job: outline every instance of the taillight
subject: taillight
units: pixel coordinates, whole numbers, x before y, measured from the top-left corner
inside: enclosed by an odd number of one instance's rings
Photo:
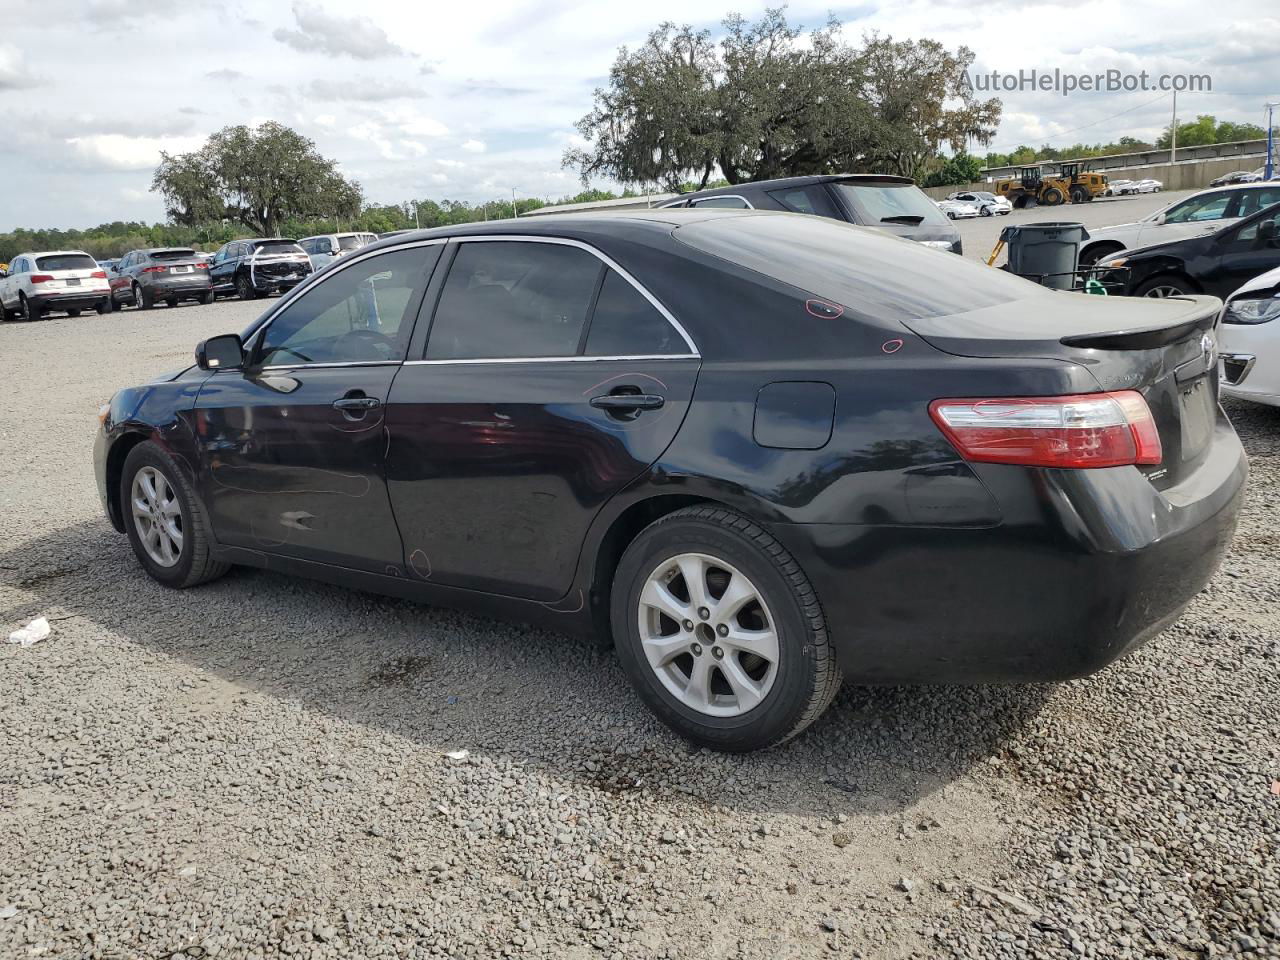
[[[963,457],[968,461],[1064,468],[1088,468],[1161,463],[1162,451],[1157,427],[1143,396],[1134,390],[1117,392],[1047,397],[934,400],[929,407],[931,417]]]
[[[106,272],[102,270],[91,272],[90,276],[91,278],[102,279],[106,279],[107,275]]]
[[[54,281],[55,279],[52,275],[38,274],[34,274],[29,278],[31,283],[35,284]]]
[[[207,262],[200,262],[193,265],[197,269],[207,269],[209,265]]]

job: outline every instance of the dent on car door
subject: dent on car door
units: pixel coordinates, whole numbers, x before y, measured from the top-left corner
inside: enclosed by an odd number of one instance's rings
[[[685,417],[699,365],[695,349],[669,315],[623,274],[581,245],[553,241],[476,240],[454,244],[425,346],[415,342],[410,353],[424,359],[408,362],[393,386],[389,413],[388,484],[404,543],[409,575],[436,583],[549,602],[567,596],[586,531],[603,504],[663,454]]]
[[[201,462],[201,488],[219,543],[381,573],[399,573],[403,551],[387,495],[385,479],[385,413],[390,386],[399,370],[428,276],[438,256],[440,246],[418,245],[356,260],[284,306],[250,342],[249,363],[244,369],[214,372],[197,400],[197,430]]]

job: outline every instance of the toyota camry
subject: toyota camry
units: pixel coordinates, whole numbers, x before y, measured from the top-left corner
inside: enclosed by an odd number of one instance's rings
[[[859,227],[790,213],[702,209],[552,216],[400,234],[347,255],[272,304],[246,331],[206,339],[189,368],[118,392],[101,412],[94,459],[103,506],[148,575],[171,588],[193,587],[241,564],[544,624],[612,642],[639,695],[670,727],[699,744],[733,751],[769,746],[795,735],[825,711],[844,677],[860,683],[1039,681],[1088,675],[1134,649],[1170,623],[1212,576],[1231,537],[1248,467],[1240,444],[1218,403],[1214,297],[1131,300],[1057,292],[968,260]]]

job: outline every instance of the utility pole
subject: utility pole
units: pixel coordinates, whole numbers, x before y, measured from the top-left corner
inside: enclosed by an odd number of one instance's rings
[[[1275,107],[1280,106],[1278,102],[1270,102],[1264,105],[1267,111],[1267,149],[1265,169],[1265,180],[1270,181],[1275,174],[1273,120],[1273,112]]]
[[[414,209],[415,229],[420,229],[419,214],[419,203],[416,199],[413,201],[414,205]]]
[[[1173,112],[1171,128],[1171,164],[1176,163],[1177,135],[1177,91],[1173,90]]]
[[[511,191],[512,195],[513,217],[518,218],[518,210],[516,204],[516,189],[513,187]]]

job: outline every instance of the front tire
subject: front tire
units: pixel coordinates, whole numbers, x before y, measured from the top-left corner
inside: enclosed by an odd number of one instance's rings
[[[25,295],[20,294],[20,315],[23,320],[27,322],[31,322],[41,319],[43,315],[43,308],[37,306],[33,306]]]
[[[1134,296],[1157,298],[1163,298],[1194,295],[1199,292],[1195,285],[1185,278],[1174,275],[1161,275],[1149,279],[1140,284],[1134,291]]]
[[[164,586],[186,588],[210,581],[225,574],[231,565],[213,558],[208,520],[190,485],[172,457],[154,442],[144,441],[130,450],[123,468],[119,496],[128,538],[138,560],[149,575]]]
[[[842,679],[815,590],[790,554],[768,532],[743,515],[721,507],[703,506],[679,510],[648,525],[628,547],[615,571],[611,602],[611,624],[619,659],[641,698],[668,726],[692,742],[719,750],[746,751],[774,745],[794,737],[822,714],[838,690]]]

